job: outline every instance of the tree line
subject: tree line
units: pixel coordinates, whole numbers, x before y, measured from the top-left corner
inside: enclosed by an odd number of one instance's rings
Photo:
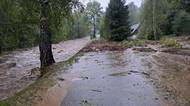
[[[111,40],[118,41],[127,40],[127,38],[131,36],[131,31],[130,26],[139,23],[140,25],[139,31],[137,35],[138,35],[139,38],[153,40],[159,40],[161,37],[166,36],[172,36],[189,35],[190,31],[190,0],[143,0],[143,2],[140,8],[136,7],[133,3],[128,4],[127,5],[125,0],[110,0],[110,2],[107,9],[105,14],[104,19],[102,26],[102,34],[104,38]]]
[[[177,35],[175,36],[184,35],[188,35],[190,32],[190,1],[188,0],[144,0],[143,4],[141,8],[141,26],[139,34],[141,37],[142,38],[154,40],[158,40],[159,39],[163,36],[170,35]]]
[[[46,19],[41,16],[44,15],[47,17],[47,24],[51,33],[52,37],[51,39],[52,43],[57,43],[61,41],[69,39],[73,39],[82,37],[87,36],[91,33],[92,33],[92,15],[95,13],[90,13],[94,7],[100,10],[95,11],[99,15],[95,17],[99,19],[102,9],[99,4],[92,3],[96,5],[90,5],[90,4],[86,7],[81,3],[77,0],[1,0],[0,5],[0,52],[5,51],[13,50],[19,48],[23,48],[32,47],[38,45],[40,41],[40,33],[41,25],[40,27],[41,22],[40,21],[44,19]],[[45,1],[49,4],[45,7],[41,3]],[[44,7],[44,11],[43,9],[42,7]],[[96,28],[98,25],[97,23]]]

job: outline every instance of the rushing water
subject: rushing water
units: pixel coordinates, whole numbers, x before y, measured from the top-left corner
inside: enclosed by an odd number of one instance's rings
[[[14,51],[3,55],[0,55],[0,100],[13,96],[15,93],[21,90],[26,87],[32,83],[37,79],[36,72],[36,71],[40,69],[36,67],[40,67],[39,53],[39,49],[38,47],[35,47],[31,48],[24,50],[23,49]],[[74,55],[90,41],[90,38],[88,37],[87,37],[79,39],[71,40],[52,45],[53,49],[54,59],[55,57],[56,62],[64,61],[70,58]]]

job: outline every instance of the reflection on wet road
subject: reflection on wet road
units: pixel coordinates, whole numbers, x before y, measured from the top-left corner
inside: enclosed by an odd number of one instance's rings
[[[149,67],[144,65],[142,61],[150,54],[148,53],[135,53],[129,49],[123,52],[115,52],[93,53],[87,53],[82,56],[76,64],[75,62],[69,70],[69,74],[62,73],[64,74],[59,77],[69,78],[72,82],[71,87],[69,87],[68,93],[62,102],[61,106],[163,106],[161,101],[156,93],[153,88],[146,79],[146,74],[141,74]]]

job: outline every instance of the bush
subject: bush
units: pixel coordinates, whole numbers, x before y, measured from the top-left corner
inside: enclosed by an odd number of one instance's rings
[[[182,11],[180,11],[176,14],[172,23],[173,25],[172,29],[174,33],[179,34],[177,35],[184,34],[189,34],[190,32],[190,14],[187,13],[187,12],[180,10]]]
[[[143,40],[133,40],[129,41],[123,41],[122,44],[123,46],[128,47],[139,46],[140,47],[145,46],[145,41]]]
[[[177,42],[177,40],[170,38],[164,38],[163,40],[162,38],[160,42],[162,46],[167,47],[179,48],[183,48],[182,47],[180,44],[180,43]]]

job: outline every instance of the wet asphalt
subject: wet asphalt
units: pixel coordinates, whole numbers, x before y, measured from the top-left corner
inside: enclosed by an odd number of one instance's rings
[[[131,49],[121,52],[113,52],[91,53],[87,53],[83,55],[83,56],[79,58],[78,62],[74,63],[70,69],[68,69],[71,74],[66,77],[72,77],[71,79],[72,83],[68,91],[68,93],[62,102],[60,106],[163,106],[162,102],[154,89],[150,83],[147,79],[145,75],[141,73],[149,68],[145,65],[144,66],[144,61],[149,54],[147,53],[134,53]]]

